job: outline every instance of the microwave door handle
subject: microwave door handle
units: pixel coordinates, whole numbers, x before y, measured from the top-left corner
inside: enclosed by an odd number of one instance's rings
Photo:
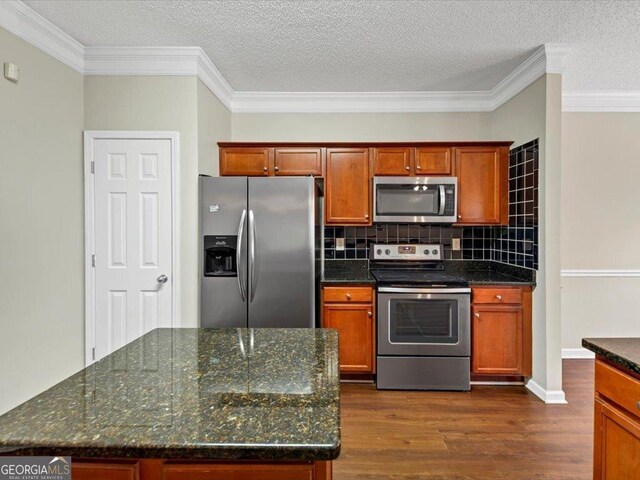
[[[441,184],[440,186],[439,184],[439,191],[440,201],[439,216],[443,216],[444,214],[446,198],[445,195],[445,186]]]

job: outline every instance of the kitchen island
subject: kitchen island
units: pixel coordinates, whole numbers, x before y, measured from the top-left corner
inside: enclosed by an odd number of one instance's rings
[[[582,346],[596,353],[595,372],[594,445],[594,480],[609,479],[640,480],[640,338],[600,338],[596,339],[583,339]]]
[[[155,329],[0,417],[0,452],[4,455],[35,455],[72,456],[73,480],[104,478],[115,479],[262,479],[331,479],[331,461],[340,454],[338,340],[337,331],[320,329]]]

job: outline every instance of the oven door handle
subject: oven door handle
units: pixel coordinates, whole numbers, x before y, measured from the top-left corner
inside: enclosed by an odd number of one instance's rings
[[[378,290],[379,293],[396,293],[419,294],[458,294],[471,293],[471,288],[410,288],[388,287],[379,287]]]
[[[443,216],[444,215],[446,199],[445,192],[445,186],[442,184],[439,185],[440,205],[439,212],[439,216]]]

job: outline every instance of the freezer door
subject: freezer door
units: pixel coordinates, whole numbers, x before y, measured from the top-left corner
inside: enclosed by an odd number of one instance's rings
[[[247,177],[228,177],[224,178],[200,177],[200,249],[201,309],[200,326],[205,327],[247,327],[246,279],[247,275]],[[209,244],[212,236],[236,236],[236,247],[237,251],[236,262],[237,276],[205,276],[204,268],[206,259],[205,250],[205,237],[209,237]]]
[[[313,177],[281,177],[277,178],[249,178],[249,211],[248,215],[249,245],[248,261],[249,265],[248,283],[249,307],[249,327],[315,327],[314,262],[314,182]]]

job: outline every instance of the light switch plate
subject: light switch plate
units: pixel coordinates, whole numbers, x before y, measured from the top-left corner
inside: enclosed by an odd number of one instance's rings
[[[452,241],[452,250],[454,251],[458,251],[461,249],[461,245],[460,240],[459,238],[453,238]]]
[[[18,65],[8,62],[4,62],[4,77],[8,80],[14,83],[17,83],[19,76],[19,69]]]
[[[336,238],[336,240],[335,247],[336,251],[344,251],[345,249],[345,243],[344,238]]]

